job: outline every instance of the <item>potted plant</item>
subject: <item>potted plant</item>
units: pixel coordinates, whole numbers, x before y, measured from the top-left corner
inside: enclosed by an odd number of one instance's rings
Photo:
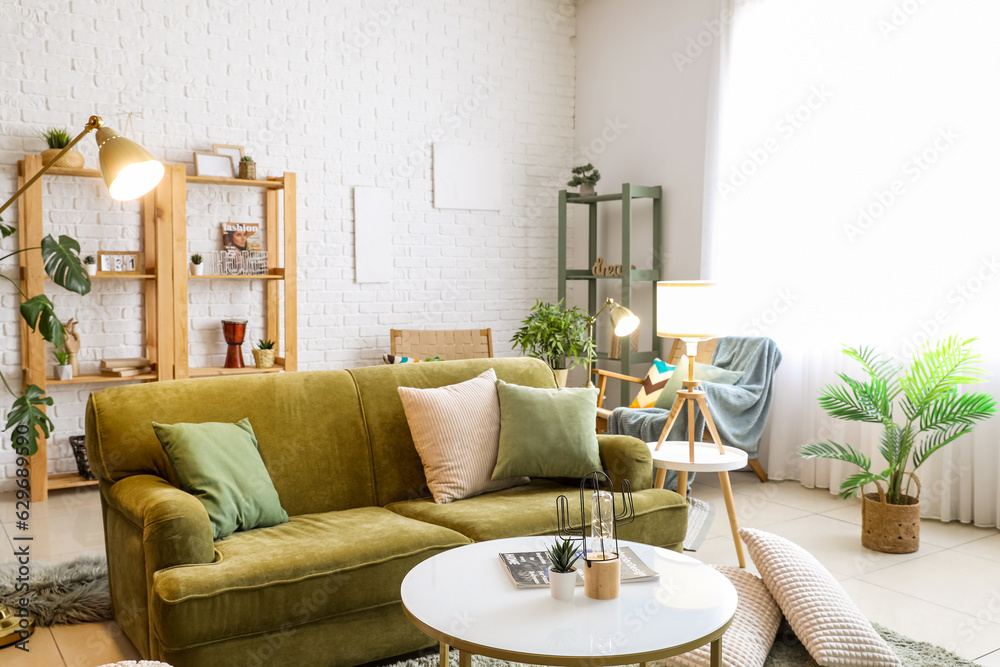
[[[89,276],[95,276],[97,273],[97,269],[96,260],[93,255],[89,255],[83,258],[83,263],[85,268]]]
[[[49,164],[61,150],[71,143],[72,137],[66,128],[57,128],[53,127],[41,133],[49,148],[41,153],[43,165]],[[70,150],[52,166],[58,168],[84,168],[84,156],[76,150]]]
[[[589,315],[578,307],[568,310],[563,307],[562,299],[556,305],[536,301],[522,327],[512,337],[511,342],[529,356],[542,359],[552,368],[559,386],[564,388],[569,368],[582,364],[586,364],[596,360],[595,346],[589,331]]]
[[[546,548],[551,565],[547,570],[551,596],[558,600],[569,601],[573,600],[578,575],[574,566],[579,557],[575,543],[569,538],[561,539],[557,537],[552,545]]]
[[[256,180],[256,164],[251,156],[245,156],[240,159],[239,168],[239,179]]]
[[[572,169],[572,179],[566,183],[570,187],[575,187],[579,186],[579,196],[583,197],[596,195],[594,187],[601,177],[600,172],[589,163],[585,165],[576,167]]]
[[[202,255],[196,253],[196,254],[191,255],[191,271],[192,275],[199,276],[203,275],[204,268]]]
[[[275,355],[274,342],[270,340],[259,340],[256,348],[252,350],[256,367],[260,369],[264,369],[273,367],[275,359]]]
[[[64,348],[54,350],[54,356],[57,362],[54,371],[55,380],[71,380],[73,377],[73,369],[69,359],[69,351]]]
[[[852,497],[867,484],[875,484],[878,493],[862,494],[862,543],[866,548],[889,553],[911,553],[919,548],[919,501],[920,485],[915,472],[933,453],[973,430],[976,421],[986,419],[996,412],[996,403],[991,395],[983,392],[959,392],[959,386],[983,382],[984,371],[975,363],[981,358],[970,347],[976,339],[962,340],[952,337],[933,345],[927,344],[915,354],[909,368],[900,376],[901,369],[893,359],[881,357],[874,349],[845,347],[844,353],[861,364],[868,377],[866,381],[855,380],[843,373],[837,374],[847,384],[823,388],[819,403],[833,418],[879,424],[884,428],[878,449],[888,466],[879,472],[873,471],[871,459],[849,445],[827,442],[805,445],[800,453],[807,458],[825,458],[848,462],[862,469],[842,482],[840,495],[845,498]],[[902,424],[895,421],[897,412],[902,418]]]

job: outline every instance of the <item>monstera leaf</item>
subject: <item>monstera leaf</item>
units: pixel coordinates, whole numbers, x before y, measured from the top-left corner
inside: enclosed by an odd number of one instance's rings
[[[28,429],[26,436],[28,440],[27,451],[21,454],[32,455],[37,452],[37,439],[40,431],[46,438],[50,434],[53,424],[46,414],[39,406],[46,405],[50,407],[53,403],[53,399],[44,395],[44,391],[36,385],[29,385],[23,394],[15,400],[9,413],[5,431],[19,425],[25,425]]]
[[[49,234],[42,240],[41,247],[45,271],[56,284],[68,290],[85,296],[91,290],[91,283],[79,257],[80,247],[76,240],[64,235],[60,236],[58,242]]]
[[[3,222],[3,218],[0,216],[0,237],[5,238],[10,236],[16,231],[14,227]]]
[[[46,341],[51,342],[55,348],[63,347],[64,339],[64,328],[60,320],[55,316],[53,303],[44,295],[38,295],[23,302],[20,307],[20,312],[32,331],[39,330]]]

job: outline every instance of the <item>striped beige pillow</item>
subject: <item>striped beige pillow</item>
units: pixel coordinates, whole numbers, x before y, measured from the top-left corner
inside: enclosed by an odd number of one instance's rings
[[[817,664],[824,667],[902,667],[902,663],[887,643],[875,630],[837,581],[816,558],[801,547],[781,537],[764,531],[744,528],[738,533],[746,544],[750,555],[762,578],[795,633]]]
[[[423,465],[428,486],[436,503],[446,503],[527,483],[527,477],[513,477],[492,481],[491,476],[497,461],[500,429],[500,407],[497,392],[495,371],[490,369],[477,377],[454,385],[425,389],[397,387],[416,449]]]

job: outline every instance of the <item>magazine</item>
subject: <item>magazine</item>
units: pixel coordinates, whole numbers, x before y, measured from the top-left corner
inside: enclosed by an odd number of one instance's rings
[[[263,248],[261,240],[260,225],[255,223],[240,223],[230,222],[221,224],[224,251],[261,251]]]
[[[551,565],[546,551],[536,551],[534,552],[500,553],[499,556],[507,574],[516,588],[538,588],[548,586],[547,568]],[[625,546],[620,548],[619,557],[621,564],[621,583],[629,583],[656,580],[660,575],[641,560],[630,547]],[[587,565],[581,560],[577,560],[577,585],[583,585]]]

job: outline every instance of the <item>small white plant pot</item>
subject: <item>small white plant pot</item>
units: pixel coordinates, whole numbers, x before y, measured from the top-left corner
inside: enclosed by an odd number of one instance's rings
[[[596,186],[592,185],[583,184],[579,186],[579,196],[584,197],[594,196],[596,193],[595,187]]]
[[[69,380],[73,379],[73,368],[71,364],[61,365],[56,364],[54,368],[55,380]]]
[[[565,601],[573,601],[577,580],[577,574],[576,570],[566,573],[553,572],[550,568],[547,572],[549,579],[550,595],[555,599]]]
[[[191,263],[191,274],[197,276],[203,275],[204,271],[204,264],[195,264]]]
[[[96,264],[86,264],[85,267],[87,274],[92,277],[96,276],[98,268]]]

